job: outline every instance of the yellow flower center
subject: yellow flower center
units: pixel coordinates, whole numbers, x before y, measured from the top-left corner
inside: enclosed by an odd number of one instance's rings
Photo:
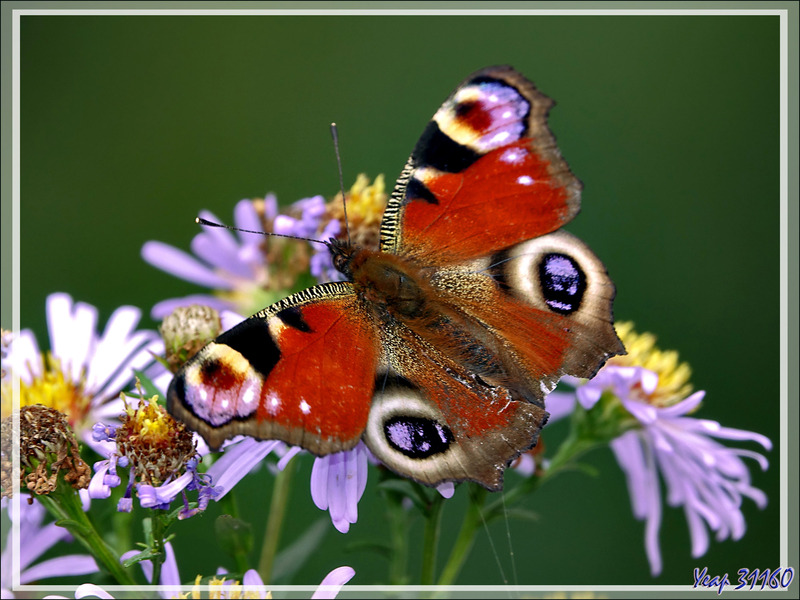
[[[642,392],[643,399],[654,406],[668,406],[686,398],[692,391],[692,386],[689,380],[691,375],[691,369],[687,362],[679,362],[678,352],[673,350],[663,351],[656,346],[656,337],[648,332],[640,334],[634,331],[632,322],[615,323],[615,328],[627,351],[627,355],[613,357],[608,361],[608,365],[643,367],[658,374],[658,384],[656,390],[651,394],[647,395]]]
[[[355,182],[349,191],[347,205],[349,218],[362,222],[364,226],[379,224],[385,208],[386,203],[385,182],[383,174],[378,175],[370,186],[369,179],[365,174],[359,174]],[[341,203],[341,198],[336,199]]]
[[[148,403],[140,402],[138,408],[132,408],[126,404],[126,411],[128,418],[126,423],[129,436],[136,436],[140,441],[153,445],[170,442],[172,438],[172,432],[175,422],[158,404],[153,397]]]
[[[379,248],[380,232],[380,223],[386,206],[387,198],[383,174],[377,176],[371,185],[368,177],[363,174],[358,174],[356,181],[347,193],[347,219],[350,231],[351,241],[354,245],[375,250]],[[345,239],[345,229],[344,209],[340,192],[327,205],[327,214],[330,219],[339,221],[342,225],[339,237]]]
[[[62,370],[60,361],[48,353],[46,358],[40,355],[41,375],[34,377],[30,384],[20,380],[20,408],[39,404],[56,410],[65,415],[69,424],[78,435],[84,428],[91,404],[91,397],[85,393],[85,381],[83,373],[74,383],[69,375]],[[2,401],[0,405],[3,419],[12,413],[12,387],[10,382],[4,382],[2,386]]]
[[[225,585],[226,581],[224,577],[220,578],[213,576],[207,583],[209,590],[206,597],[210,599],[216,599],[227,598],[236,600],[245,599],[256,599],[261,597],[257,592],[251,591],[244,591],[238,580],[234,580]],[[201,587],[202,575],[197,575],[192,591],[186,593],[178,596],[178,598],[185,599],[198,599],[203,598],[201,591]],[[271,592],[267,592],[265,598],[272,599]]]

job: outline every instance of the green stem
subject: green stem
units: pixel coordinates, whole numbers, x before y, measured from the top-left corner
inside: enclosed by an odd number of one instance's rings
[[[407,566],[408,562],[408,541],[407,537],[409,532],[408,521],[408,512],[402,505],[402,495],[393,491],[384,491],[389,522],[391,546],[391,552],[389,570],[389,584],[394,585],[403,585],[408,583]]]
[[[441,524],[441,519],[443,503],[443,497],[437,493],[433,495],[433,500],[426,517],[422,558],[421,585],[432,585],[434,581],[434,577]]]
[[[166,552],[164,540],[166,529],[163,519],[163,511],[155,510],[152,519],[152,533],[154,556],[150,563],[154,566],[151,580],[151,584],[156,585],[160,583],[160,577],[163,564],[166,558]]]
[[[295,468],[296,461],[292,458],[286,466],[283,471],[279,472],[275,479],[270,506],[258,568],[259,575],[265,583],[269,583],[277,550],[291,487],[291,481]]]
[[[63,476],[59,475],[58,487],[52,494],[37,496],[45,508],[54,516],[61,526],[65,527],[93,556],[100,567],[105,569],[120,585],[132,585],[136,583],[132,577],[122,566],[117,556],[99,534],[88,516],[83,510],[78,492],[63,480]]]
[[[486,489],[470,482],[470,503],[462,523],[461,529],[438,583],[438,585],[452,585],[459,573],[474,543],[476,532],[481,522],[481,513],[487,493]]]
[[[593,448],[603,445],[602,441],[585,437],[578,434],[573,427],[569,435],[562,443],[546,469],[543,473],[531,476],[515,487],[504,494],[504,498],[500,498],[490,503],[484,512],[490,520],[494,515],[501,514],[500,510],[505,502],[505,506],[511,506],[522,498],[536,491],[545,483],[562,471],[567,469],[575,460]]]

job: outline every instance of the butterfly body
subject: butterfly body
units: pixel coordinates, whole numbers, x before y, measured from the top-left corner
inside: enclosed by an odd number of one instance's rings
[[[534,445],[547,417],[543,401],[564,374],[590,378],[610,356],[625,352],[613,329],[611,307],[615,289],[602,264],[584,243],[559,228],[578,212],[580,185],[561,157],[544,119],[552,103],[512,68],[494,67],[474,74],[455,91],[429,123],[401,175],[384,213],[380,250],[360,248],[338,239],[329,242],[333,263],[348,281],[316,285],[262,310],[205,347],[176,376],[167,395],[170,412],[203,435],[213,448],[237,434],[287,441],[319,455],[350,449],[362,439],[378,459],[400,474],[433,486],[445,481],[474,480],[492,490],[501,489],[504,468],[517,456]]]

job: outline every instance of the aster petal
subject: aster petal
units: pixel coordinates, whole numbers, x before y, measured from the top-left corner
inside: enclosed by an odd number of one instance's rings
[[[274,219],[272,228],[274,233],[281,235],[299,235],[298,228],[299,230],[299,221],[286,215],[279,214]]]
[[[33,379],[41,375],[43,371],[43,367],[39,347],[35,336],[31,330],[27,329],[20,331],[20,335],[13,339],[9,348],[8,354],[3,361],[3,367],[8,369],[9,373],[12,371],[20,376],[21,380],[28,384],[32,383]]]
[[[234,210],[234,222],[237,228],[243,229],[263,231],[262,223],[257,211],[252,201],[248,199],[244,199],[236,203]],[[254,239],[259,240],[260,236],[253,238],[252,234],[239,234],[240,243],[247,243]],[[271,199],[275,201],[274,194]],[[265,209],[266,207],[266,198],[265,200]]]
[[[275,194],[270,192],[264,196],[264,215],[267,220],[273,220],[277,216],[278,212],[278,203],[277,198]]]
[[[610,445],[622,470],[626,476],[628,489],[634,516],[638,519],[644,519],[647,515],[648,506],[646,501],[650,494],[647,489],[648,484],[650,480],[647,476],[646,462],[638,432],[630,431],[612,441]]]
[[[329,458],[326,456],[316,458],[312,467],[312,471],[310,481],[310,488],[312,499],[316,506],[321,510],[327,510],[329,505],[328,494]]]
[[[302,447],[294,446],[287,450],[285,454],[281,457],[277,464],[278,471],[283,471],[290,460],[296,455],[302,451]]]
[[[328,492],[329,511],[331,519],[336,529],[345,534],[349,529],[350,521],[346,519],[348,498],[347,497],[345,484],[346,472],[346,458],[345,453],[339,452],[325,457],[329,459],[328,478],[327,486]]]
[[[446,499],[452,498],[454,494],[455,490],[455,484],[451,481],[447,481],[435,486],[440,495]]]
[[[658,537],[660,528],[662,513],[661,501],[659,495],[659,486],[653,450],[645,453],[646,461],[645,473],[647,480],[645,487],[648,496],[645,498],[647,515],[645,525],[645,546],[653,577],[661,573],[662,567],[662,557],[661,557]]]
[[[98,311],[95,307],[81,302],[73,304],[72,298],[68,294],[62,293],[55,293],[48,296],[46,309],[51,351],[54,357],[60,359],[63,372],[70,375],[72,381],[76,383],[80,379],[84,366],[88,364],[93,348]]]
[[[272,596],[255,569],[250,569],[244,573],[242,583],[247,589],[248,594],[256,594],[254,597],[249,595],[245,597],[265,598],[269,598]]]
[[[134,331],[141,317],[141,310],[131,306],[124,306],[117,309],[110,318],[103,335],[97,342],[86,376],[88,390],[103,390],[102,395],[116,395],[125,383],[133,377],[133,368],[139,368],[148,362],[152,362],[153,356],[147,350],[157,351],[160,341],[155,331]],[[129,362],[137,362],[134,367],[128,366]]]
[[[211,479],[213,485],[222,490],[216,500],[222,498],[227,492],[256,466],[281,442],[274,440],[262,441],[251,438],[245,438],[240,442],[228,445],[225,449],[223,455],[210,467],[206,473]]]
[[[37,564],[20,573],[20,584],[24,585],[43,579],[55,577],[75,575],[83,575],[100,571],[94,558],[88,555],[72,554],[50,559]]]
[[[223,227],[204,227],[200,233],[196,235],[192,241],[192,250],[194,250],[194,242],[199,239],[204,240],[204,244],[212,248],[216,245],[217,251],[216,255],[204,256],[198,253],[198,256],[208,262],[209,264],[227,269],[226,263],[231,257],[235,257],[239,250],[239,243],[232,231]],[[200,210],[200,217],[208,221],[219,223],[223,222],[215,214],[207,210]],[[221,259],[224,262],[216,262]]]
[[[576,389],[576,397],[578,401],[585,410],[591,410],[598,401],[602,395],[602,388],[598,385],[587,385]]]
[[[342,566],[331,571],[323,580],[312,596],[312,599],[331,599],[336,597],[340,590],[355,574],[354,568],[347,566]]]
[[[698,513],[685,506],[684,511],[690,532],[691,548],[691,554],[693,558],[699,558],[707,551],[709,543],[709,537],[704,523]]]
[[[93,596],[105,600],[114,600],[114,597],[100,587],[94,584],[87,583],[79,586],[75,592],[75,598],[79,600],[89,596]]]
[[[345,496],[346,500],[345,513],[345,517],[349,523],[354,523],[358,520],[357,506],[363,490],[359,490],[359,480],[358,473],[362,470],[366,470],[366,456],[363,454],[363,465],[358,463],[361,462],[358,450],[354,449],[346,454],[345,471]]]
[[[24,529],[20,528],[20,561],[19,565],[20,571],[26,570],[35,560],[41,556],[54,545],[68,538],[70,533],[67,530],[52,523],[42,526],[41,521],[35,529],[29,526]]]
[[[232,283],[217,274],[208,266],[202,263],[184,251],[159,241],[148,241],[142,246],[141,255],[144,260],[154,266],[178,278],[206,287],[222,289],[229,289],[233,287]]]
[[[110,460],[105,460],[95,463],[94,468],[95,472],[90,481],[88,489],[90,497],[94,499],[104,499],[110,497],[111,493],[111,489],[109,485],[105,483],[105,478],[110,466]]]
[[[215,228],[194,237],[191,243],[191,250],[200,258],[221,271],[243,279],[251,279],[253,274],[251,268],[239,259],[239,249],[234,237],[225,229]],[[220,242],[220,240],[226,240],[225,244]],[[229,240],[232,245],[227,244]]]
[[[545,399],[546,408],[549,414],[548,423],[549,425],[569,415],[574,411],[576,400],[576,394],[569,392],[561,392],[555,391],[547,395]]]
[[[192,472],[187,472],[169,483],[165,483],[157,487],[147,484],[139,484],[137,487],[137,493],[139,497],[140,505],[145,508],[152,508],[164,504],[170,503],[192,480],[194,476]]]
[[[705,391],[699,391],[692,394],[685,399],[671,406],[664,407],[659,409],[659,414],[661,418],[678,417],[690,413],[698,407],[702,401],[705,395]]]

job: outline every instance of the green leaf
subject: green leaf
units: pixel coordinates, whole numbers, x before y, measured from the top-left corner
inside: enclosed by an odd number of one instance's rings
[[[90,528],[82,524],[77,521],[70,519],[60,519],[55,521],[55,525],[68,529],[71,533],[80,535],[85,536],[91,532]]]
[[[158,397],[157,403],[163,406],[165,405],[165,401],[161,396],[161,392],[155,385],[150,378],[145,375],[143,371],[134,370],[134,374],[141,384],[145,397],[149,398],[154,396]]]
[[[278,553],[274,561],[272,583],[280,581],[290,581],[294,575],[319,548],[329,528],[327,518],[321,517],[310,525],[304,533],[291,544]]]
[[[156,557],[160,556],[161,552],[155,551],[151,548],[147,548],[141,552],[122,562],[123,568],[128,568],[144,560],[151,560]]]

